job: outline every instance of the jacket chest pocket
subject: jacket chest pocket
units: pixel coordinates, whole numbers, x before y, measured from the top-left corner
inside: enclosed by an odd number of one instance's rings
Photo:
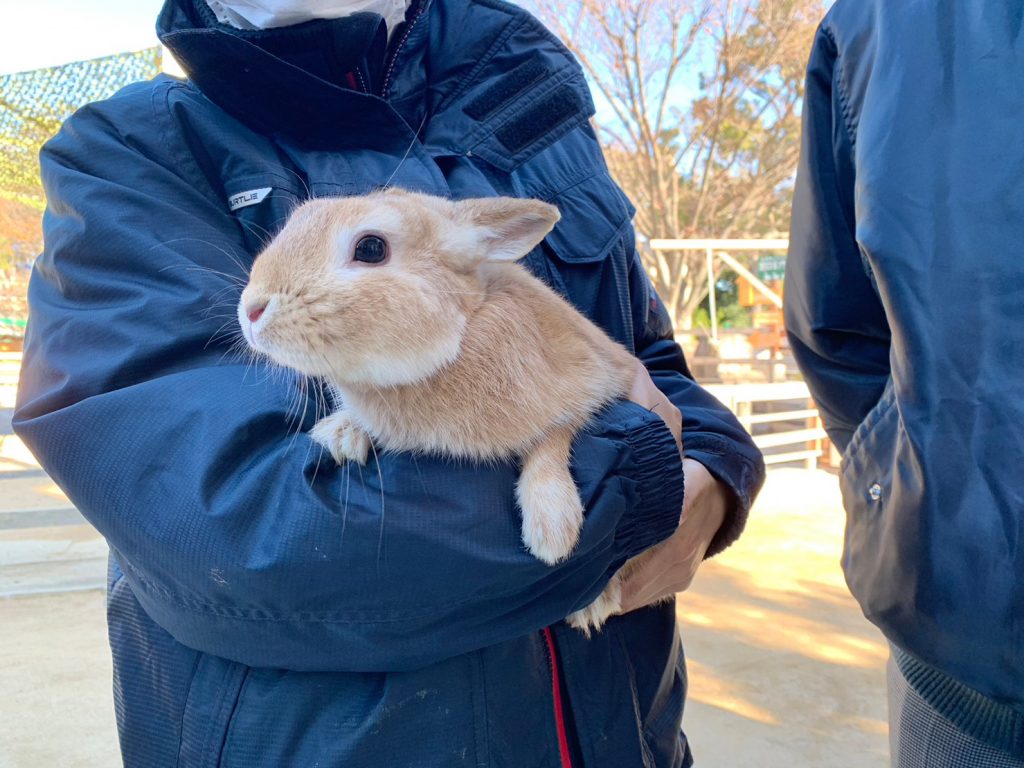
[[[301,178],[289,179],[278,174],[268,173],[249,175],[233,179],[225,185],[228,209],[239,224],[246,249],[251,259],[261,252],[285,224],[288,218],[298,205],[310,196],[301,186]]]
[[[527,263],[534,272],[564,296],[582,313],[627,347],[632,349],[633,335],[628,285],[629,267],[632,257],[631,209],[623,194],[605,172],[599,172],[556,194],[531,194],[557,206],[563,217],[543,243],[539,252],[532,253],[530,259],[546,258],[546,265]]]

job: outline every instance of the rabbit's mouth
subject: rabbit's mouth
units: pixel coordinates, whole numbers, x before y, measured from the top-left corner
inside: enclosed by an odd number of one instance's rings
[[[410,385],[424,381],[455,361],[458,356],[469,319],[462,311],[452,309],[447,303],[434,300],[418,285],[399,296],[384,294],[383,301],[371,302],[360,296],[345,302],[333,293],[321,294],[311,290],[299,293],[268,293],[250,284],[238,303],[237,319],[247,345],[252,351],[278,365],[292,369],[303,375],[320,377],[335,385],[386,387]],[[418,317],[419,323],[413,327],[386,322],[400,308]]]
[[[295,313],[293,297],[275,294],[264,303],[242,295],[237,311],[239,325],[246,343],[252,352],[276,364],[293,370],[301,374],[333,379],[336,365],[330,350],[321,348],[322,340],[318,334],[310,333],[308,327],[310,320],[302,313]]]
[[[278,309],[279,301],[277,296],[273,296],[268,299],[253,299],[243,295],[238,304],[238,320],[245,340],[254,351],[265,352],[260,343],[261,336],[265,335],[265,331]]]
[[[281,318],[281,300],[275,295],[268,300],[247,300],[244,295],[238,306],[238,320],[244,339],[251,350],[257,354],[268,358],[276,363],[296,370],[302,373],[318,375],[323,372],[309,370],[310,364],[305,355],[289,349],[289,345],[276,338]]]

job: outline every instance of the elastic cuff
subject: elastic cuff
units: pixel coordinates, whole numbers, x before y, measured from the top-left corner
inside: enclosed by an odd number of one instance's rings
[[[638,555],[672,535],[679,525],[684,495],[684,479],[682,461],[676,441],[662,419],[636,405],[641,415],[625,424],[624,437],[631,450],[633,465],[622,472],[634,482],[637,500],[632,510],[621,521],[618,529],[617,543],[627,559]]]
[[[734,501],[727,513],[722,525],[712,540],[705,555],[705,559],[715,556],[733,544],[741,535],[745,527],[751,506],[765,479],[764,462],[752,463],[745,457],[734,451],[728,456],[729,445],[725,442],[720,446],[705,438],[699,441],[688,441],[684,443],[685,457],[699,462],[718,480],[726,485],[732,492]]]

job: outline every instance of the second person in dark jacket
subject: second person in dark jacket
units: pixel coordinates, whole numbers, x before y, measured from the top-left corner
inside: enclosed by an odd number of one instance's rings
[[[1020,127],[1024,121],[1024,7],[1019,0],[980,0],[968,3],[838,0],[819,29],[808,68],[802,154],[795,193],[785,306],[790,341],[835,445],[843,451],[841,483],[848,519],[843,565],[850,588],[865,612],[892,643],[889,683],[892,757],[897,768],[999,768],[1024,766],[1024,277],[1024,149]]]

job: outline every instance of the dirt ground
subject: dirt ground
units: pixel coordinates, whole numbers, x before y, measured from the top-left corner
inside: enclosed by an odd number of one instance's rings
[[[0,727],[0,768],[106,768],[120,765],[111,691],[111,665],[106,636],[103,593],[95,589],[83,592],[41,596],[0,598]]]
[[[684,723],[699,768],[879,768],[888,765],[887,717],[884,670],[889,648],[880,633],[866,621],[848,591],[839,567],[844,519],[836,478],[827,472],[783,469],[772,472],[740,541],[713,561],[704,564],[691,589],[676,601],[689,668],[690,688]]]

